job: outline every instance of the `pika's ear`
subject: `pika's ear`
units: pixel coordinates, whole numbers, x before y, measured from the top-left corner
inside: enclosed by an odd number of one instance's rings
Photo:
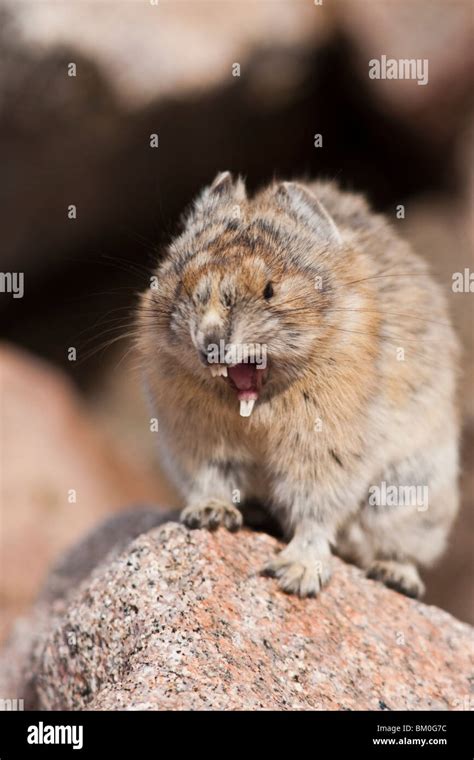
[[[229,206],[236,206],[246,201],[246,191],[244,183],[241,177],[234,180],[231,173],[228,171],[218,173],[211,185],[205,188],[194,202],[190,216],[184,220],[188,223],[198,223],[212,215],[220,215],[224,216],[228,214]]]
[[[240,176],[235,181],[230,171],[225,171],[217,174],[209,189],[209,196],[225,198],[237,202],[246,200],[246,191],[244,182]]]
[[[231,193],[233,185],[233,179],[232,175],[229,171],[225,171],[217,174],[213,182],[210,187],[210,192],[214,194],[224,195]]]
[[[297,218],[304,222],[307,226],[311,227],[320,239],[336,244],[340,244],[342,240],[340,233],[333,219],[320,201],[308,190],[302,184],[291,182],[283,182],[277,186],[276,195],[279,203],[286,209],[290,209]]]

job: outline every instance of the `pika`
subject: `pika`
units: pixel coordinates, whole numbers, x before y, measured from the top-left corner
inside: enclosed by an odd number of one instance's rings
[[[163,457],[186,501],[181,520],[191,528],[242,527],[241,505],[247,500],[257,501],[279,521],[288,543],[263,569],[287,592],[307,596],[317,595],[330,578],[332,552],[364,569],[368,576],[412,597],[420,597],[425,589],[417,567],[430,565],[442,554],[458,505],[458,456],[459,422],[455,398],[459,349],[441,290],[422,261],[382,216],[372,213],[362,196],[340,191],[332,182],[274,182],[249,199],[243,180],[223,171],[199,196],[184,219],[182,233],[170,244],[140,302],[138,351],[158,419]]]

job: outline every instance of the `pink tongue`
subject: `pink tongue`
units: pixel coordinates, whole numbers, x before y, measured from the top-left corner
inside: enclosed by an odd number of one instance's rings
[[[254,365],[242,363],[228,369],[228,375],[238,390],[238,396],[239,400],[250,399],[257,399],[259,392],[259,385],[257,377],[257,371]]]
[[[236,387],[240,390],[249,390],[256,386],[256,380],[255,375],[256,371],[255,367],[250,364],[239,364],[233,367],[229,367],[228,372],[229,375]]]

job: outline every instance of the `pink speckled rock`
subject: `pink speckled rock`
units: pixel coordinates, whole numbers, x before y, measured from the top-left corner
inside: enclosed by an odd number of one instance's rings
[[[471,704],[470,687],[473,680],[473,629],[440,610],[406,598],[364,578],[359,570],[336,560],[332,582],[320,598],[303,600],[282,594],[272,579],[262,577],[258,572],[279,545],[268,535],[246,532],[234,535],[221,530],[214,534],[203,531],[190,532],[175,523],[168,523],[136,538],[125,550],[95,569],[68,599],[52,603],[54,614],[35,645],[32,666],[39,707],[46,709],[320,709],[464,709]]]

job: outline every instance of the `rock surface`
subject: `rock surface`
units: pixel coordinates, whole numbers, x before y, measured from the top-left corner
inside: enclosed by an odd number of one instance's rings
[[[32,639],[23,648],[23,687],[30,682],[29,703],[45,709],[267,709],[368,710],[467,709],[472,702],[473,662],[473,629],[438,609],[408,599],[364,578],[360,571],[335,559],[334,578],[319,599],[301,600],[281,593],[272,579],[262,577],[258,571],[278,547],[276,540],[262,533],[190,532],[171,521],[136,538],[121,552],[110,555],[80,585],[61,598],[40,603],[28,628]],[[5,651],[1,672],[5,677],[5,661],[14,662],[12,651]],[[3,680],[0,689],[14,688]]]

